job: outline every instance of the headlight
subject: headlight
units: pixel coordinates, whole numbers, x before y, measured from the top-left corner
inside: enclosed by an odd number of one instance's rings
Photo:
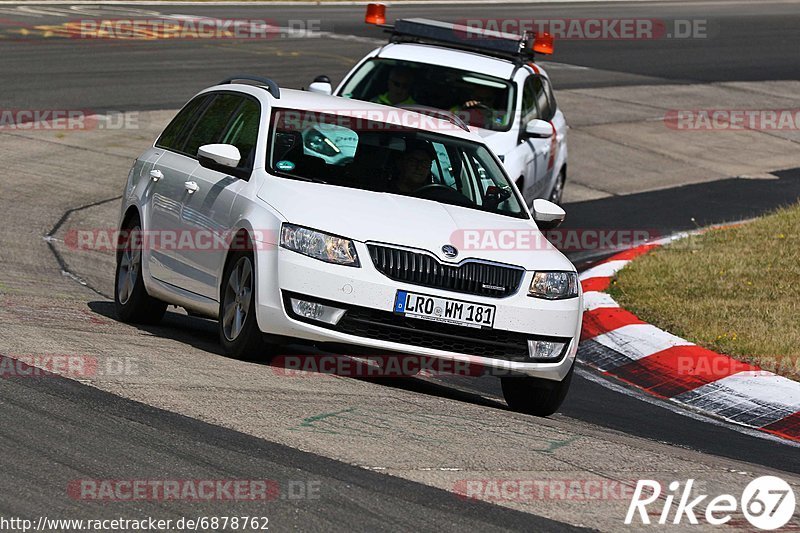
[[[283,224],[281,230],[280,245],[285,248],[326,262],[349,266],[360,267],[355,247],[353,241],[314,230],[290,224]]]
[[[573,298],[578,296],[578,284],[577,273],[573,272],[535,272],[529,290],[529,295],[534,297],[548,299],[552,300],[561,299]]]

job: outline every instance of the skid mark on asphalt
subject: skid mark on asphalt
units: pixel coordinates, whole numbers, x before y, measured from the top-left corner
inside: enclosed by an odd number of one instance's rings
[[[358,408],[354,407],[341,410],[317,414],[306,418],[297,426],[289,429],[293,431],[307,431],[315,433],[383,439],[387,431],[408,441],[436,443],[452,443],[454,433],[460,433],[467,438],[477,431],[474,419],[453,415],[418,413],[405,413],[388,410]],[[543,438],[536,435],[535,428],[529,427],[530,431],[521,431],[506,427],[483,427],[479,430],[483,433],[494,433],[506,443],[516,440],[530,452],[549,453],[569,445],[578,440],[579,436],[552,438]],[[438,429],[448,431],[439,433]]]

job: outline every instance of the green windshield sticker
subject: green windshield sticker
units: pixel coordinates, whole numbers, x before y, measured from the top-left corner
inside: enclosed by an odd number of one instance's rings
[[[278,170],[285,171],[290,171],[294,169],[295,168],[295,164],[293,162],[285,160],[281,160],[276,163],[276,167]]]

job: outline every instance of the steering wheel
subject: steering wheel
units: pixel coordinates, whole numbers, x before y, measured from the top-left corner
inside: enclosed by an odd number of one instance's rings
[[[492,124],[492,118],[495,112],[490,106],[479,101],[477,101],[468,107],[463,108],[464,112],[477,111],[481,114],[477,117],[472,117],[471,115],[467,121],[475,126],[476,118],[479,118],[482,126],[487,127]]]
[[[465,196],[460,192],[444,184],[433,183],[425,185],[415,190],[412,194],[417,197],[438,201],[443,201],[457,205],[468,207],[474,206],[474,202]]]
[[[464,110],[480,109],[489,112],[493,112],[494,110],[488,105],[480,101],[475,101],[472,105],[464,107]]]
[[[413,194],[425,193],[431,191],[445,189],[452,192],[452,188],[442,184],[436,183],[427,184],[413,191]]]

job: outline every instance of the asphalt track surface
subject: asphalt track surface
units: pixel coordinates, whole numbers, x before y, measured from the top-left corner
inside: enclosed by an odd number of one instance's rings
[[[298,511],[291,501],[278,501],[269,509],[276,522],[298,528],[374,530],[408,529],[451,530],[470,528],[548,531],[569,530],[570,526],[497,506],[461,500],[446,491],[376,473],[110,395],[64,378],[34,380],[0,379],[0,439],[6,464],[0,478],[16,492],[0,499],[0,512],[7,515],[39,515],[44,508],[67,515],[80,507],[62,495],[65,481],[79,477],[114,477],[113,463],[122,455],[143,478],[161,476],[167,463],[173,475],[225,478],[264,476],[275,479],[324,479],[325,498]],[[96,43],[33,37],[0,40],[0,64],[4,73],[2,101],[3,108],[78,108],[131,110],[179,108],[194,92],[236,71],[273,76],[282,86],[304,86],[319,72],[338,80],[360,55],[374,47],[370,42],[339,40],[335,49],[322,50],[314,40],[275,44],[181,42],[177,43]],[[559,42],[557,61],[598,70],[563,69],[556,81],[561,88],[795,79],[800,68],[800,9],[796,3],[664,2],[650,5],[488,6],[391,6],[389,17],[411,15],[447,19],[518,16],[581,17],[641,16],[674,19],[707,18],[714,39],[623,43],[603,42]],[[665,233],[755,216],[800,198],[800,171],[786,170],[777,182],[732,179],[569,204],[567,227],[632,227],[646,217],[649,226]],[[626,434],[793,473],[800,473],[798,449],[682,415],[578,376],[557,420],[577,419]],[[322,19],[322,31],[373,38],[381,36],[359,23],[362,7],[274,7],[266,8],[170,6],[159,11],[231,18]],[[498,383],[492,379],[437,378],[432,380],[389,380],[384,386],[500,409]],[[165,517],[216,513],[209,506],[151,504],[144,509]],[[5,26],[62,23],[65,17],[16,17],[5,12]],[[96,301],[89,304],[99,315],[111,315],[108,301]],[[192,327],[207,331],[211,326],[198,319]]]
[[[114,396],[69,380],[49,376],[40,378],[13,378],[0,380],[2,436],[4,463],[3,482],[15,491],[4,495],[0,504],[0,514],[27,517],[50,516],[81,517],[80,501],[72,500],[63,490],[79,473],[90,479],[113,479],[121,452],[140,479],[163,479],[165,471],[186,479],[263,479],[277,482],[281,495],[265,505],[261,502],[199,502],[136,502],[114,506],[114,515],[133,518],[151,516],[178,521],[181,517],[246,515],[267,517],[280,530],[330,531],[463,530],[472,528],[499,530],[576,531],[580,529],[498,506],[454,497],[451,493],[338,462]],[[292,499],[308,493],[317,496],[299,505]]]

